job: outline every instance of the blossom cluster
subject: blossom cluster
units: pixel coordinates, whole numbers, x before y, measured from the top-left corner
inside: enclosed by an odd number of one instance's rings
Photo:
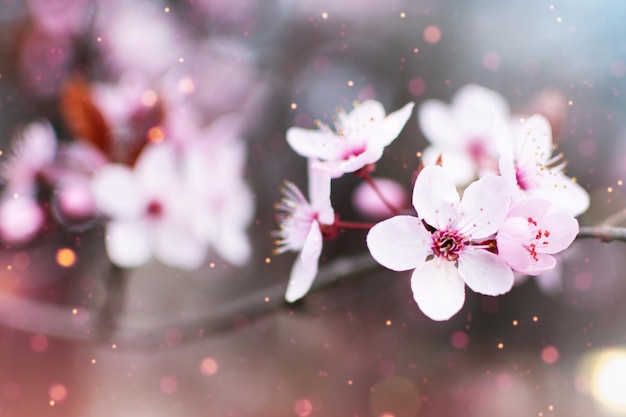
[[[415,301],[424,314],[434,320],[448,320],[462,308],[465,298],[465,285],[475,292],[491,296],[503,295],[513,287],[515,274],[539,275],[556,267],[554,255],[566,249],[576,237],[579,227],[575,218],[589,207],[589,195],[578,183],[564,174],[565,163],[561,154],[553,156],[554,145],[549,121],[539,114],[528,117],[511,115],[505,99],[495,92],[476,85],[468,85],[457,93],[450,104],[433,100],[425,101],[418,110],[419,125],[431,144],[424,152],[422,163],[413,187],[412,203],[416,216],[390,206],[395,215],[371,226],[366,241],[371,255],[378,263],[394,271],[412,271],[411,287]],[[381,103],[370,100],[358,105],[349,113],[340,112],[335,121],[335,131],[320,123],[318,131],[291,127],[287,132],[287,141],[295,151],[309,159],[309,178],[312,183],[325,184],[309,187],[310,205],[292,183],[287,184],[284,200],[279,204],[281,229],[277,233],[279,250],[301,251],[292,270],[286,298],[290,302],[306,295],[316,274],[324,237],[331,237],[339,229],[353,225],[341,221],[330,206],[330,180],[352,171],[369,181],[384,202],[386,198],[369,176],[373,164],[383,155],[383,148],[398,136],[411,115],[412,103],[385,117]]]

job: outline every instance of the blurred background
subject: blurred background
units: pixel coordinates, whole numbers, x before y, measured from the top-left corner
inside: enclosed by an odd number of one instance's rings
[[[254,198],[254,216],[247,229],[253,254],[245,266],[233,266],[211,251],[200,269],[185,273],[156,262],[126,271],[112,266],[104,250],[103,227],[96,222],[47,222],[35,238],[22,244],[6,244],[0,253],[0,414],[8,416],[349,416],[353,417],[504,416],[614,416],[626,414],[626,248],[622,242],[578,241],[561,256],[560,269],[548,280],[527,279],[505,296],[494,298],[468,292],[464,309],[448,322],[433,322],[420,312],[410,294],[409,274],[391,273],[367,260],[364,232],[348,231],[324,246],[320,281],[323,285],[296,305],[283,305],[282,298],[295,253],[274,256],[270,233],[275,227],[273,204],[280,199],[280,185],[287,179],[306,189],[306,161],[291,150],[284,139],[289,126],[312,127],[315,119],[329,121],[337,107],[352,108],[353,101],[376,98],[391,112],[410,101],[447,100],[463,85],[474,82],[502,93],[517,113],[539,112],[550,118],[558,145],[568,161],[568,175],[576,177],[592,196],[591,209],[580,218],[581,225],[595,225],[626,208],[623,182],[626,165],[626,8],[619,0],[513,2],[434,0],[263,0],[98,1],[94,0],[0,0],[0,145],[4,160],[18,131],[33,120],[49,119],[60,141],[69,141],[77,129],[61,102],[70,81],[79,79],[93,91],[99,86],[119,87],[136,75],[162,95],[178,90],[205,125],[225,114],[237,114],[247,150],[244,178]],[[394,179],[409,191],[420,159],[415,154],[428,145],[413,116],[378,165],[374,176]],[[359,182],[355,176],[333,181],[333,203],[343,219],[368,220],[353,207],[352,195]]]

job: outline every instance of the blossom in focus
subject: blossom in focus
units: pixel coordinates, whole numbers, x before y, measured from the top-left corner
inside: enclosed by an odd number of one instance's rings
[[[556,266],[556,259],[551,255],[560,252],[567,248],[574,240],[578,232],[578,223],[574,217],[566,213],[560,212],[550,212],[551,205],[549,201],[544,199],[528,198],[515,203],[510,209],[505,220],[499,228],[496,238],[499,256],[514,270],[529,275],[538,275],[550,270]]]
[[[432,144],[423,151],[422,157],[425,165],[434,165],[440,156],[443,167],[457,185],[466,185],[478,177],[490,173],[497,173],[499,154],[493,128],[493,123],[495,116],[506,120],[510,118],[510,111],[506,99],[496,92],[476,84],[469,84],[460,89],[453,97],[450,104],[432,99],[422,103],[418,111],[418,122],[426,138]]]
[[[413,270],[411,284],[414,298],[420,309],[433,320],[447,320],[459,311],[464,304],[466,283],[474,292],[493,296],[502,294],[510,290],[514,281],[513,272],[500,257],[491,251],[493,236],[504,220],[508,210],[510,197],[504,179],[496,176],[486,176],[468,186],[461,199],[452,180],[441,167],[435,165],[424,168],[418,176],[413,190],[413,203],[419,217],[403,215],[396,216],[375,225],[367,235],[367,245],[374,259],[387,268],[397,271]]]
[[[574,216],[580,215],[589,208],[590,198],[586,190],[573,180],[563,173],[566,164],[562,159],[562,153],[552,157],[553,145],[550,125],[547,119],[540,115],[534,115],[529,118],[512,133],[501,121],[495,123],[495,130],[498,135],[498,143],[501,153],[499,164],[501,174],[509,184],[514,202],[526,198],[542,198],[551,202],[555,211],[561,211]]]
[[[282,253],[289,251],[299,252],[290,274],[290,278],[285,297],[288,302],[293,302],[303,297],[310,289],[318,270],[319,258],[321,254],[323,239],[322,227],[334,224],[334,211],[331,205],[330,196],[330,185],[331,179],[328,173],[314,168],[312,161],[309,161],[309,202],[295,184],[286,182],[282,191],[283,197],[276,207],[279,212],[277,216],[280,229],[272,234],[276,239],[277,246],[276,253]]]
[[[110,219],[106,226],[106,248],[109,258],[116,264],[123,267],[138,267],[147,262],[153,255],[164,264],[183,269],[191,270],[200,266],[205,257],[207,244],[196,236],[193,223],[189,219],[189,207],[191,203],[188,193],[183,192],[184,188],[178,172],[177,155],[174,147],[164,143],[146,145],[133,169],[123,164],[107,164],[98,169],[93,175],[91,184],[96,205],[100,211]]]
[[[334,178],[340,177],[345,173],[354,172],[379,160],[385,148],[398,136],[411,115],[415,103],[411,102],[400,109],[386,116],[384,108],[380,102],[373,100],[367,100],[357,105],[349,114],[340,110],[334,120],[335,131],[322,122],[318,122],[318,130],[291,127],[287,132],[287,141],[294,151],[303,156],[320,160],[317,164],[318,168],[326,171]]]

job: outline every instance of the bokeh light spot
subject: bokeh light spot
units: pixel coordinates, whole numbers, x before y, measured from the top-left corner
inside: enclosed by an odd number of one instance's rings
[[[48,345],[49,344],[48,339],[45,335],[39,334],[34,334],[30,339],[30,345],[32,350],[36,352],[43,352],[47,349]]]
[[[49,387],[49,395],[50,399],[56,403],[56,402],[60,402],[65,400],[67,396],[68,392],[66,388],[63,384],[57,383],[53,384]]]
[[[160,388],[163,393],[168,394],[172,394],[177,391],[178,387],[178,383],[176,377],[172,376],[166,376],[161,379],[160,384]]]
[[[439,42],[441,38],[442,34],[440,28],[434,25],[432,25],[427,27],[424,31],[423,35],[426,42],[430,44],[435,44]]]
[[[553,364],[557,362],[559,358],[559,352],[557,348],[553,346],[547,346],[542,350],[541,355],[543,362],[547,364]]]
[[[469,338],[467,334],[463,331],[457,331],[452,334],[451,339],[451,345],[455,348],[461,350],[462,350],[466,349],[469,344]]]
[[[74,265],[76,261],[76,254],[72,249],[68,248],[59,248],[56,253],[56,261],[59,265],[63,267],[68,268]]]
[[[420,96],[424,94],[426,90],[426,85],[424,81],[421,77],[410,79],[408,87],[410,93],[415,96]]]
[[[311,415],[313,410],[313,406],[311,401],[307,398],[301,398],[296,401],[294,405],[294,410],[296,414],[300,417],[306,417]]]
[[[219,369],[218,363],[216,362],[214,358],[210,357],[207,357],[202,360],[200,367],[200,370],[203,375],[209,376],[213,375],[217,373]]]

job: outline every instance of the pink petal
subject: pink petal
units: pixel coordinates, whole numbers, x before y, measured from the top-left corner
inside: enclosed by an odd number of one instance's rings
[[[365,217],[373,219],[381,220],[391,217],[393,213],[388,206],[384,204],[380,197],[374,190],[371,185],[366,182],[361,182],[352,194],[352,199],[353,205],[359,213]],[[389,203],[397,208],[404,208],[407,203],[408,198],[405,187],[392,180],[383,178],[374,178],[373,180],[378,189]]]
[[[367,245],[371,255],[377,262],[389,269],[396,271],[402,271],[411,269],[424,262],[427,256],[431,253],[432,237],[418,218],[412,216],[400,215],[391,218],[377,224],[370,230],[367,236]]]
[[[23,243],[35,237],[39,231],[44,222],[44,214],[42,209],[34,198],[26,195],[20,195],[18,198],[6,197],[0,202],[0,236],[5,242],[14,243]]]
[[[426,166],[435,165],[440,157],[442,162],[442,167],[446,173],[451,177],[456,185],[466,185],[476,179],[476,165],[467,153],[459,150],[455,151],[451,150],[443,150],[434,146],[428,146],[422,153],[422,160]]]
[[[570,178],[559,172],[554,172],[549,177],[542,180],[539,188],[530,190],[525,194],[529,197],[535,197],[547,199],[552,203],[552,210],[565,212],[573,216],[577,216],[583,213],[589,208],[590,202],[590,198],[588,192],[576,182]]]
[[[323,243],[322,235],[318,222],[314,220],[301,253],[297,257],[290,273],[290,277],[285,296],[286,301],[290,302],[294,302],[305,296],[311,287],[318,270],[318,265]]]
[[[309,201],[311,202],[311,206],[318,212],[318,218],[321,224],[332,224],[334,221],[334,210],[333,210],[330,198],[331,192],[331,176],[326,172],[316,168],[315,160],[309,160],[308,167],[308,185]]]
[[[540,244],[545,241],[549,243],[544,246],[537,243],[537,250],[546,253],[554,254],[560,252],[570,246],[578,234],[579,228],[577,220],[570,215],[565,213],[551,213],[542,218],[538,225],[539,229],[548,230],[550,234],[544,239],[540,240]]]
[[[506,181],[502,177],[496,176],[486,176],[471,184],[467,187],[459,204],[458,209],[458,228],[461,233],[470,236],[475,240],[484,239],[496,232],[506,216],[509,206],[510,196]]]
[[[370,137],[369,146],[383,148],[389,145],[392,141],[396,139],[406,124],[412,113],[414,107],[414,103],[410,102],[398,110],[388,115],[383,121],[383,122],[376,126]]]
[[[146,225],[142,222],[136,221],[110,221],[106,228],[106,234],[105,247],[110,260],[117,265],[128,268],[138,267],[148,262],[151,256],[150,240],[148,236]]]
[[[512,217],[505,220],[498,231],[496,238],[498,250],[498,254],[509,266],[517,271],[525,270],[533,260],[529,252],[525,247],[530,244],[531,236],[531,232],[526,218],[520,217]]]
[[[158,144],[149,144],[143,149],[134,169],[137,181],[144,193],[163,195],[172,190],[177,188],[176,180],[179,176],[179,171],[177,167],[176,155],[176,151],[174,147],[167,143],[160,143]]]
[[[481,294],[494,296],[503,294],[507,292],[512,288],[514,281],[514,276],[511,268],[506,265],[503,260],[495,254],[483,249],[479,249],[468,247],[461,255],[458,260],[458,267],[459,273],[469,288],[476,292]]]
[[[448,105],[438,100],[426,100],[420,106],[418,112],[418,123],[424,135],[434,146],[444,149],[453,149],[459,146],[460,136],[450,112]]]
[[[324,160],[335,160],[340,158],[342,141],[340,137],[330,131],[315,130],[296,127],[292,127],[287,130],[287,142],[295,152],[302,156],[309,158],[318,158]]]
[[[537,258],[530,263],[527,268],[518,270],[520,272],[529,275],[539,275],[544,273],[552,269],[556,266],[556,259],[552,256],[548,254],[542,253],[537,253]]]
[[[382,156],[385,148],[375,147],[368,147],[364,152],[356,156],[352,156],[346,159],[340,161],[339,166],[343,173],[347,173],[354,172],[362,168],[366,165],[376,163]]]
[[[513,204],[506,216],[510,218],[515,217],[520,217],[526,220],[529,216],[536,221],[543,218],[549,210],[551,203],[547,199],[533,198],[526,198]]]
[[[415,183],[412,198],[413,204],[417,212],[419,218],[424,219],[429,225],[441,230],[447,228],[457,217],[457,207],[459,203],[459,196],[454,183],[441,167],[437,166],[428,166],[423,169],[418,176]]]
[[[140,216],[144,208],[139,195],[139,191],[136,186],[133,173],[128,167],[120,164],[107,164],[98,169],[92,177],[91,184],[91,189],[94,197],[94,201],[98,209],[105,214],[114,218],[131,218]]]
[[[184,222],[166,218],[151,226],[154,230],[153,245],[153,249],[155,257],[164,264],[177,268],[188,270],[194,270],[201,266],[206,254],[207,246],[194,237],[193,233]]]
[[[447,320],[457,313],[463,306],[465,298],[465,286],[454,263],[438,257],[418,265],[411,277],[411,286],[414,299],[423,313],[430,318],[438,321]]]

